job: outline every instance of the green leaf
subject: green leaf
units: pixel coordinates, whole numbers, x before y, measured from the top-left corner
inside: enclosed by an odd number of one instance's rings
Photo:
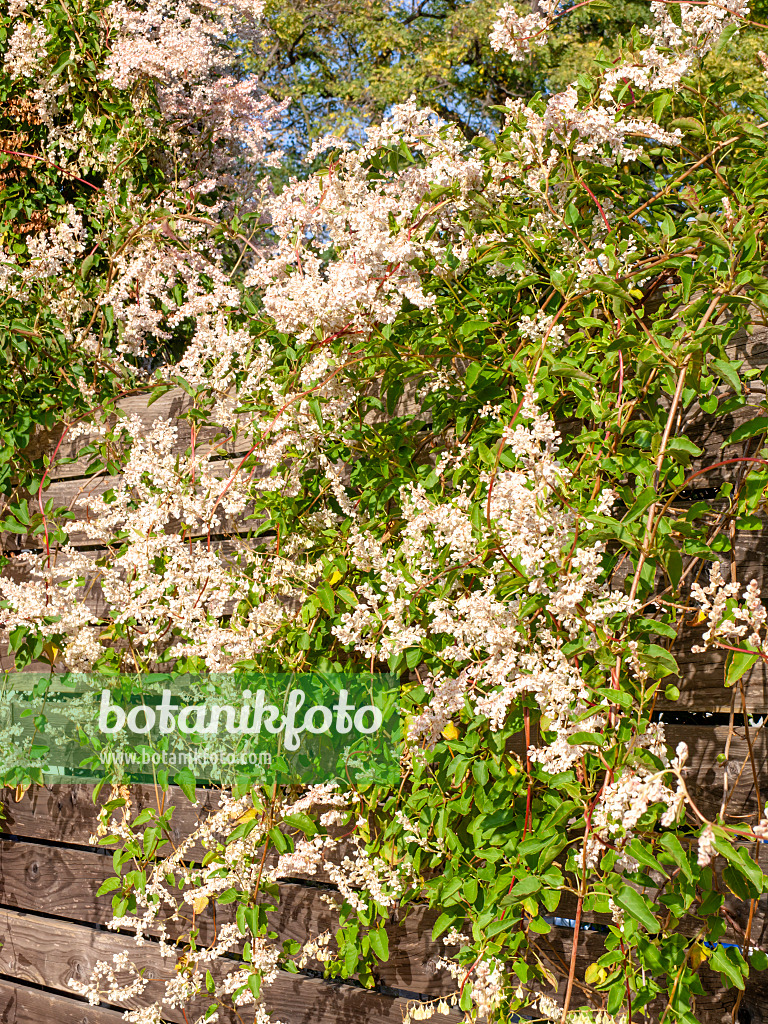
[[[660,844],[672,857],[674,861],[688,879],[693,880],[693,872],[690,861],[689,856],[684,849],[679,839],[671,832],[665,832],[660,840]]]
[[[713,48],[714,54],[718,56],[722,53],[732,39],[738,34],[740,26],[738,22],[728,25],[724,28]]]
[[[261,989],[261,977],[257,974],[250,974],[248,978],[248,986],[256,1001],[258,1001]]]
[[[651,668],[655,670],[653,673],[656,677],[672,674],[679,675],[679,669],[675,658],[665,649],[655,644],[651,644],[646,647],[640,649],[640,654],[643,661]]]
[[[435,922],[432,931],[432,940],[435,941],[451,927],[457,920],[457,914],[454,912],[442,912]]]
[[[670,91],[665,91],[658,96],[654,101],[653,106],[653,118],[656,123],[659,123],[663,112],[672,100],[672,95]]]
[[[658,922],[650,910],[648,902],[638,891],[624,884],[614,897],[614,902],[622,909],[646,928],[646,930],[654,934],[660,930]]]
[[[316,591],[315,596],[325,611],[330,615],[334,613],[335,601],[333,591],[327,583],[323,583]]]
[[[717,945],[716,949],[708,961],[708,965],[712,970],[716,970],[729,980],[733,986],[744,991],[744,980],[741,971],[729,958],[726,951],[722,945]]]
[[[174,784],[178,786],[187,798],[192,804],[196,803],[196,778],[193,772],[188,768],[183,768],[174,775]]]
[[[668,443],[668,451],[677,452],[696,457],[702,454],[702,449],[700,448],[686,437],[682,436],[677,436],[670,439]]]
[[[524,897],[538,892],[541,888],[541,883],[539,879],[532,876],[528,876],[515,883],[511,893],[515,896]]]
[[[634,521],[656,500],[657,496],[655,488],[649,487],[641,492],[621,522],[628,523]]]
[[[570,745],[589,745],[602,746],[606,741],[607,737],[603,734],[585,731],[575,733],[569,736],[567,740]]]
[[[725,680],[725,685],[729,687],[733,686],[748,671],[753,667],[758,658],[758,653],[733,652],[729,652]]]
[[[592,280],[594,289],[611,296],[616,297],[631,303],[634,301],[630,293],[613,279],[602,275],[593,275]]]
[[[721,447],[725,447],[743,440],[759,435],[768,430],[768,416],[757,416],[736,428],[724,442]]]
[[[741,379],[738,372],[739,363],[734,363],[729,361],[718,359],[712,359],[711,364],[718,372],[723,380],[730,384],[733,389],[737,394],[741,394],[742,387],[741,384]]]
[[[738,871],[760,894],[763,890],[765,877],[760,867],[751,857],[747,849],[743,847],[735,848],[731,839],[721,827],[715,827],[713,843],[718,853],[722,855],[734,869]]]
[[[308,838],[312,838],[318,831],[317,826],[311,817],[304,812],[298,812],[287,815],[284,819],[285,823],[291,827],[296,828],[303,832]]]
[[[599,687],[597,693],[601,696],[623,708],[628,709],[632,707],[634,702],[631,694],[624,691],[606,687]]]
[[[388,934],[382,924],[377,930],[369,933],[370,946],[373,951],[382,962],[386,962],[389,958],[389,951]]]
[[[663,874],[667,873],[661,864],[648,849],[644,843],[635,838],[627,846],[627,853],[642,865],[657,871]]]
[[[415,669],[420,664],[423,659],[423,651],[419,648],[408,648],[405,653],[406,664],[409,669]]]
[[[122,886],[122,880],[118,877],[110,877],[105,880],[99,888],[96,894],[97,897],[104,895],[117,889]]]
[[[670,123],[670,128],[679,128],[684,131],[696,135],[702,135],[706,132],[701,121],[692,117],[680,117],[672,120]],[[675,3],[667,4],[667,9],[671,11],[679,11],[679,6]]]

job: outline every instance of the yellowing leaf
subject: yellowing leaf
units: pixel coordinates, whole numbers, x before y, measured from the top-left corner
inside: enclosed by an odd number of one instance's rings
[[[61,649],[49,642],[43,646],[43,651],[50,662],[51,661],[55,661]]]
[[[459,736],[459,731],[453,722],[449,722],[443,730],[441,735],[447,740],[456,740]]]
[[[256,815],[256,809],[252,807],[246,811],[235,820],[237,824],[245,823],[254,819]]]
[[[529,897],[528,897],[522,901],[522,905],[526,912],[532,917],[538,917],[538,905],[536,901]]]
[[[596,963],[592,963],[587,968],[585,974],[585,980],[588,985],[598,985],[605,981],[607,977],[607,972],[605,968]]]
[[[192,902],[193,909],[195,914],[199,914],[203,912],[207,906],[209,902],[208,898],[203,896],[195,898]]]
[[[331,576],[328,581],[331,586],[338,582],[342,578],[342,574],[336,569]]]
[[[711,956],[711,950],[710,950],[698,943],[695,943],[691,949],[690,956],[690,962],[695,971],[697,969]]]

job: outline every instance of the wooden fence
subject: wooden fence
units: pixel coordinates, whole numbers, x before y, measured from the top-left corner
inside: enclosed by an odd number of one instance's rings
[[[122,1010],[152,1001],[162,981],[174,968],[160,957],[158,943],[151,938],[136,950],[136,959],[156,979],[142,999],[123,1006],[91,1006],[71,993],[69,979],[87,980],[95,963],[131,945],[129,939],[105,928],[111,916],[111,896],[95,897],[101,883],[113,873],[110,852],[88,844],[98,815],[88,785],[49,785],[30,789],[18,802],[6,792],[0,842],[0,1023],[37,1024],[46,1019],[63,1024],[118,1024]],[[757,770],[756,782],[741,722],[741,690],[724,688],[724,660],[720,654],[692,655],[684,643],[676,651],[680,665],[680,701],[660,704],[672,746],[684,739],[690,751],[687,783],[701,811],[714,816],[724,800],[731,821],[754,821],[768,791],[768,743],[763,728],[752,729],[752,754]],[[355,983],[327,981],[313,973],[283,974],[266,991],[266,1005],[285,1024],[388,1024],[401,1021],[410,998],[431,998],[452,991],[451,979],[431,968],[431,960],[443,949],[430,941],[434,914],[424,908],[390,924],[390,960],[378,968],[376,991],[366,991]],[[321,875],[283,881],[273,924],[280,938],[304,940],[334,926],[333,913],[321,897],[329,882]],[[45,494],[56,506],[71,505],[78,518],[85,514],[72,504],[78,496],[104,491],[114,484],[114,477],[87,474],[87,460],[80,459],[58,468]],[[704,415],[691,409],[676,423],[676,432],[690,435],[704,450],[701,467],[721,461],[723,437],[757,409],[741,410],[715,430]],[[724,989],[719,976],[702,967],[701,975],[707,994],[697,1002],[697,1015],[708,1024],[731,1022],[737,992]],[[768,583],[765,569],[767,532],[740,532],[736,544],[741,579]],[[145,396],[133,396],[119,403],[123,412],[137,414],[148,426],[159,416],[179,417],[189,402],[183,391],[172,391],[147,409]],[[569,963],[574,931],[560,922],[538,940],[542,961],[560,969]],[[738,1024],[768,1024],[768,982],[756,974],[739,1006]],[[768,718],[768,674],[761,663],[744,677],[744,707],[753,716]],[[195,809],[178,790],[170,798],[177,808],[173,823],[180,835],[210,809],[211,795],[203,791]],[[768,330],[759,328],[733,345],[734,351],[752,365],[768,365]],[[599,957],[604,947],[600,930],[582,930],[578,937],[577,979],[583,982],[586,967]],[[726,941],[741,944],[749,907],[728,894]],[[768,898],[761,899],[751,931],[751,944],[768,950]],[[40,538],[8,533],[0,537],[3,554],[40,547]],[[238,523],[224,523],[214,542],[224,547],[238,541]],[[39,434],[32,443],[37,454],[55,448],[60,436],[55,432]],[[698,487],[716,486],[728,472],[723,468],[698,479]],[[69,537],[74,546],[93,546],[75,520]],[[178,450],[183,451],[189,443],[189,421],[179,420]],[[155,800],[154,789],[136,787],[138,807]],[[88,438],[59,447],[59,456],[74,456]],[[20,580],[25,576],[12,559],[4,572]],[[566,922],[573,910],[565,901],[557,911]],[[185,1024],[184,1014],[170,1010],[167,1020]],[[247,1010],[241,1016],[222,1014],[220,1021],[248,1020]],[[695,935],[696,922],[684,921],[685,934]],[[0,667],[11,667],[6,650],[0,651]],[[90,597],[96,609],[103,601],[96,588]],[[200,919],[203,930],[213,928],[204,911]],[[212,443],[212,437],[201,433],[195,444]],[[462,1016],[454,1010],[442,1020],[457,1021]],[[595,914],[587,921],[598,926],[606,921]],[[225,442],[228,451],[235,455],[238,445]],[[724,454],[744,454],[741,445]],[[764,398],[764,389],[753,394],[756,401]]]
[[[146,966],[153,980],[173,977],[173,964],[160,958],[158,944],[150,940],[134,950],[129,939],[104,928],[111,915],[111,897],[95,897],[102,882],[113,874],[111,851],[89,846],[89,836],[95,831],[98,808],[93,802],[91,786],[72,784],[32,788],[17,804],[7,792],[0,854],[0,1022],[39,1024],[47,1009],[55,1021],[89,1024],[111,1024],[121,1019],[115,1008],[90,1007],[72,995],[69,980],[87,981],[97,960],[107,960],[126,947],[137,966]],[[433,996],[451,990],[446,978],[430,970],[429,961],[434,954],[430,937],[434,915],[426,911],[390,925],[390,961],[381,965],[376,993],[350,983],[333,983],[317,977],[282,973],[266,991],[266,1004],[284,1024],[350,1024],[363,1020],[370,1024],[396,1024],[401,1021],[410,994]],[[271,921],[280,938],[304,940],[334,926],[334,913],[320,897],[329,890],[322,872],[311,879],[285,881],[281,886],[279,909]],[[209,792],[199,791],[199,805],[194,808],[179,790],[172,790],[168,800],[177,807],[172,820],[174,841],[195,828],[214,802]],[[155,789],[136,786],[136,809],[155,803]],[[161,980],[150,985],[144,997],[123,1005],[129,1009],[152,1001],[161,987]],[[213,921],[209,909],[197,917],[203,939],[212,937]],[[239,1016],[222,1014],[222,1022],[249,1021],[245,1008]],[[167,1020],[186,1024],[182,1012],[168,1011]],[[216,909],[219,928],[227,918],[227,906]],[[203,1001],[196,1009],[202,1013],[208,1004]],[[455,1012],[444,1020],[460,1020]]]

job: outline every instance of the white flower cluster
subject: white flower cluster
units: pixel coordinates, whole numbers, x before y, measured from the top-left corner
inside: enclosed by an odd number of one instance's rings
[[[704,54],[713,47],[726,27],[735,24],[749,17],[750,7],[744,0],[717,0],[709,3],[695,2],[684,2],[676,4],[680,17],[679,25],[671,15],[671,5],[661,0],[656,0],[650,4],[656,23],[650,31],[655,45],[676,48],[692,47]]]
[[[50,37],[42,21],[36,20],[30,23],[23,21],[17,23],[10,35],[3,63],[3,71],[12,78],[35,77],[41,70],[47,58],[47,47],[51,42]],[[20,13],[17,5],[15,13]]]
[[[109,8],[110,21],[116,34],[106,65],[106,74],[118,88],[125,89],[141,78],[153,79],[158,85],[157,94],[161,109],[168,122],[176,127],[176,139],[198,137],[202,147],[215,146],[211,167],[221,173],[228,168],[224,152],[228,150],[230,164],[236,149],[257,161],[265,159],[266,128],[284,108],[269,98],[255,79],[238,80],[229,70],[233,55],[224,44],[234,36],[241,45],[260,36],[259,22],[264,6],[262,0],[223,0],[215,5],[203,1],[179,3],[170,0],[151,0],[144,10],[121,0]],[[191,149],[185,162],[188,168],[195,165]]]
[[[520,335],[528,340],[545,344],[552,353],[560,351],[565,339],[565,329],[563,325],[555,322],[552,316],[544,310],[539,310],[533,317],[526,315],[522,316],[518,322],[518,331]]]
[[[586,840],[586,849],[576,855],[590,868],[596,868],[604,852],[610,847],[621,850],[631,837],[639,822],[653,804],[664,804],[665,808],[660,820],[662,827],[670,827],[678,820],[683,809],[687,795],[681,772],[688,756],[687,744],[680,742],[674,757],[667,768],[655,773],[642,764],[624,771],[620,778],[604,787],[593,815],[591,831]],[[663,732],[657,725],[644,736],[636,737],[636,748],[648,747],[658,753],[658,741]],[[633,870],[635,862],[627,855],[622,855],[618,864]],[[671,772],[677,779],[677,787],[673,791],[664,780]]]
[[[756,580],[752,580],[741,595],[743,604],[736,603],[742,586],[737,582],[726,582],[723,578],[719,563],[712,564],[709,586],[702,587],[698,582],[691,586],[691,596],[701,607],[701,616],[706,616],[707,624],[702,636],[702,644],[693,646],[693,652],[703,652],[721,642],[727,646],[739,646],[745,643],[750,645],[750,649],[763,656],[768,656],[768,638],[766,631],[768,612],[762,602],[760,588]]]
[[[418,108],[413,99],[395,107],[389,119],[379,126],[368,129],[368,143],[356,151],[342,152],[326,171],[303,181],[293,180],[280,195],[267,201],[267,209],[279,241],[275,252],[255,265],[246,278],[247,283],[264,289],[264,306],[280,328],[306,342],[318,329],[328,339],[366,331],[375,323],[391,322],[406,299],[423,309],[435,301],[422,287],[422,277],[414,265],[420,261],[435,261],[449,271],[448,255],[460,261],[464,237],[457,223],[457,203],[422,206],[433,187],[459,185],[463,196],[483,185],[482,162],[465,154],[466,142],[456,127],[437,120],[431,110]],[[372,177],[366,164],[380,147],[401,146],[424,158],[399,171]],[[335,258],[329,263],[322,255],[332,245]]]
[[[469,591],[458,582],[443,588],[443,595],[422,603],[417,596],[434,577],[450,569],[483,564],[487,539],[472,526],[471,495],[460,489],[453,499],[437,503],[418,485],[402,493],[404,524],[395,544],[386,549],[371,537],[352,533],[348,559],[372,581],[358,586],[358,604],[332,628],[337,639],[371,657],[384,659],[413,647],[436,643],[447,669],[425,682],[431,701],[408,725],[411,742],[436,743],[449,720],[469,702],[476,713],[487,717],[495,730],[502,727],[511,704],[525,694],[533,693],[557,738],[533,753],[551,772],[565,770],[583,755],[581,747],[567,743],[569,735],[588,727],[572,723],[585,708],[585,689],[577,667],[562,653],[562,641],[540,624],[534,632],[519,611],[521,597],[502,596],[510,565],[518,566],[527,580],[525,592],[542,594],[551,615],[573,635],[584,629],[585,621],[598,626],[614,615],[626,615],[634,606],[625,595],[612,591],[604,577],[602,543],[571,549],[575,521],[571,512],[559,506],[554,493],[568,478],[554,456],[559,437],[550,420],[538,412],[533,392],[529,388],[520,411],[530,422],[504,431],[504,441],[521,466],[484,476],[487,528],[496,538],[497,549],[479,586]],[[595,730],[605,721],[600,712],[593,717]],[[607,493],[599,506],[607,509],[613,496]]]
[[[511,119],[524,122],[525,130],[519,138],[520,156],[523,164],[541,172],[550,172],[558,162],[562,149],[570,145],[573,133],[577,138],[571,150],[577,159],[610,165],[617,161],[633,160],[636,155],[637,145],[628,146],[628,137],[639,140],[650,139],[672,146],[678,145],[682,138],[682,130],[667,131],[648,118],[622,117],[614,101],[608,101],[607,105],[581,106],[576,85],[572,84],[562,92],[556,94],[549,99],[543,114],[539,114],[521,100],[507,100]],[[529,176],[530,183],[534,185],[535,179]]]
[[[492,49],[505,52],[513,61],[519,61],[531,53],[534,45],[543,45],[547,42],[546,33],[549,22],[538,13],[530,13],[520,16],[512,4],[506,4],[497,13],[489,39]]]

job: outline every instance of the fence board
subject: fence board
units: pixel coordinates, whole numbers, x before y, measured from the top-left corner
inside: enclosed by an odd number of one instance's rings
[[[176,421],[178,430],[176,441],[172,448],[172,454],[183,454],[191,444],[191,420],[181,418],[194,405],[191,398],[181,387],[175,387],[148,406],[149,393],[143,391],[127,396],[115,404],[121,415],[111,414],[108,420],[109,426],[114,426],[119,418],[138,417],[146,431],[158,419],[171,419]],[[80,451],[102,435],[96,432],[88,432],[72,440],[65,436],[61,441],[64,429],[61,425],[51,430],[38,429],[25,450],[27,456],[34,459],[53,452],[58,444],[57,462],[52,471],[55,480],[72,479],[85,476],[92,456],[77,457]],[[196,450],[204,451],[219,447],[230,453],[247,451],[251,444],[241,437],[234,441],[225,429],[216,427],[201,427],[196,435]],[[68,464],[60,464],[62,459],[76,459]]]
[[[0,840],[0,904],[19,911],[29,911],[69,920],[106,924],[112,919],[111,896],[96,897],[97,891],[105,879],[114,875],[111,858],[95,851]],[[435,953],[430,931],[438,914],[418,907],[404,922],[388,926],[391,958],[377,969],[377,975],[387,987],[432,995],[450,993],[454,987],[445,974],[437,975],[425,965]],[[270,915],[271,925],[281,940],[305,941],[327,930],[335,931],[339,918],[322,897],[327,891],[305,885],[281,883],[279,908]],[[210,907],[194,918],[194,926],[200,930],[200,941],[206,945],[214,941],[215,931],[212,911]],[[166,922],[171,939],[176,940],[192,927],[192,910],[187,906],[188,915],[178,922]],[[216,908],[217,927],[234,919],[234,911],[231,905]],[[160,929],[150,929],[149,934],[156,934]]]
[[[130,416],[138,418],[147,432],[157,419],[174,420],[177,426],[177,437],[171,448],[171,454],[182,455],[192,445],[191,420],[183,417],[193,406],[193,399],[180,387],[175,387],[148,405],[151,392],[141,392],[127,396],[115,403],[118,412],[109,415],[108,424],[113,427],[120,419]],[[85,477],[93,457],[78,455],[86,446],[102,436],[95,432],[87,432],[72,440],[65,435],[63,425],[50,430],[39,427],[24,452],[29,458],[36,459],[57,449],[57,461],[51,472],[52,479],[59,481]],[[221,451],[230,455],[242,455],[250,449],[253,442],[245,432],[253,420],[253,413],[236,414],[236,421],[241,429],[237,437],[233,437],[231,429],[215,425],[198,427],[195,439],[195,451],[201,453]],[[409,381],[394,410],[393,416],[414,415],[421,408],[417,401],[415,384]],[[370,424],[382,422],[390,417],[378,411],[370,411],[364,420]],[[64,459],[73,461],[62,463]]]
[[[732,1012],[738,995],[735,989],[726,989],[719,975],[704,966],[700,968],[699,974],[705,994],[696,998],[694,1007],[690,1007],[705,1024],[733,1024]],[[740,1008],[739,1024],[762,1024],[764,1011],[768,1003],[768,981],[763,974],[754,974],[747,984]],[[543,959],[550,967],[557,966],[561,971],[563,963],[567,966],[570,962],[573,932],[563,928],[553,928],[551,933],[540,942],[539,949]],[[583,979],[587,967],[598,959],[604,951],[603,936],[595,932],[581,932],[577,957],[576,979]],[[665,1003],[659,1000],[647,1006],[648,1016],[631,1018],[643,1024],[658,1024],[663,1018]],[[571,1006],[588,1005],[588,987],[581,981],[575,988]],[[558,986],[557,1000],[561,1003],[564,995],[565,981]]]
[[[96,1007],[89,1006],[86,1002],[73,998],[68,998],[22,985],[0,978],[0,1020],[5,1024],[42,1024],[46,1022],[53,1024],[123,1024],[123,1013],[102,1006]]]
[[[98,901],[94,895],[102,879],[111,874],[111,859],[93,849],[82,848],[95,822],[97,808],[90,799],[91,786],[49,786],[27,792],[19,803],[6,804],[9,820],[3,827],[19,835],[32,833],[39,839],[76,844],[67,848],[8,841],[0,844],[0,902],[16,907],[0,914],[0,973],[66,992],[67,977],[86,977],[96,959],[102,959],[127,946],[134,953],[126,936],[116,936],[52,918],[77,918],[98,924],[107,921],[110,897]],[[276,1015],[287,1024],[318,1018],[318,1024],[345,1024],[364,1014],[373,1024],[399,1019],[405,1001],[372,994],[311,979],[284,977],[270,990]],[[381,981],[389,987],[430,995],[450,991],[450,983],[431,974],[429,960],[438,950],[431,942],[431,916],[419,910],[399,926],[391,925],[391,960],[378,971]],[[331,924],[331,910],[320,903],[318,890],[288,882],[280,886],[283,905],[273,919],[280,938],[304,939]],[[699,1016],[709,1024],[720,1024],[733,1005],[733,994],[724,991],[719,976],[702,970],[707,996],[699,1000]],[[538,938],[540,956],[552,967],[569,963],[573,932],[564,928],[553,928],[549,935]],[[203,790],[199,808],[192,807],[176,790],[169,799],[178,801],[178,826],[183,831],[216,804],[215,794]],[[594,932],[580,933],[576,979],[583,979],[586,967],[601,955],[604,937]],[[692,761],[708,756],[709,744],[722,742],[722,727],[718,727],[692,744]],[[763,946],[766,923],[765,900],[761,900],[753,928],[753,943]],[[759,975],[747,993],[745,1005],[759,1007],[768,992]],[[157,947],[151,941],[137,951],[150,957],[146,965],[154,972],[169,965],[157,962]],[[746,921],[746,907],[729,898],[728,912],[742,928]],[[153,787],[136,787],[137,809],[155,799]],[[575,1005],[585,1004],[588,988],[579,980]],[[570,916],[572,900],[564,899],[557,914]],[[21,912],[27,909],[51,916],[45,919]],[[683,924],[683,933],[691,934],[696,922]],[[682,727],[670,727],[673,741]]]
[[[125,937],[75,924],[0,909],[0,973],[68,993],[70,979],[86,982],[99,959],[111,962],[113,955],[126,949]],[[363,1016],[369,1024],[394,1024],[401,1021],[408,1000],[365,991],[348,984],[336,984],[313,978],[280,972],[277,978],[264,992],[264,1004],[287,1024],[356,1024]],[[129,958],[152,979],[143,995],[117,1001],[117,1005],[128,1008],[146,1005],[158,998],[162,991],[162,983],[175,976],[174,965],[160,955],[160,947],[149,940],[140,947],[131,947]],[[177,1024],[184,1024],[184,1016],[179,1009],[163,1010],[166,1019]],[[200,998],[188,1007],[188,1014],[204,1012],[210,1000]],[[239,1018],[237,1014],[222,1008],[219,1020],[234,1023]],[[454,1011],[448,1020],[458,1021],[461,1015]],[[225,965],[211,965],[219,974]]]
[[[30,787],[18,803],[7,790],[3,804],[4,818],[0,820],[0,830],[6,834],[88,847],[90,835],[95,831],[100,807],[107,801],[109,789],[105,786],[94,805],[92,797],[94,787],[88,783],[70,785],[60,784]],[[170,787],[163,807],[175,806],[170,829],[172,841],[178,842],[198,826],[206,815],[217,808],[218,793],[213,790],[198,789],[198,805],[193,807],[178,787]],[[157,807],[158,792],[152,786],[138,785],[131,788],[136,813],[147,807]],[[191,850],[191,859],[202,856],[204,852],[201,846]]]

